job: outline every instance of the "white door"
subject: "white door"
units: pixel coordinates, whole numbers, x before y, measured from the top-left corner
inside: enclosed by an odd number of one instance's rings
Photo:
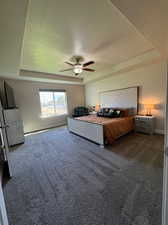
[[[7,124],[5,124],[4,116],[4,112],[0,101],[0,149],[1,157],[5,164],[5,168],[7,171],[10,178],[11,176],[11,167],[9,155],[9,151],[8,147],[6,131]]]
[[[6,129],[7,134],[7,138],[9,146],[12,146],[17,144],[24,143],[25,140],[23,128],[23,124],[20,113],[18,109],[6,109],[8,110],[4,110],[5,122],[7,123],[8,127]]]
[[[4,121],[4,118],[3,109],[0,101],[0,146],[1,160],[3,160],[5,164],[5,169],[8,173],[9,176],[11,176],[10,160],[9,157],[8,150],[8,146],[7,142],[6,133],[5,128],[6,130],[6,125]],[[1,180],[0,182],[0,225],[8,225],[8,220],[6,210],[5,204],[3,196],[2,186],[1,185]]]
[[[164,161],[163,178],[163,192],[162,209],[162,225],[168,225],[168,69],[167,71],[167,91],[166,108],[166,114],[165,131],[165,146],[164,157]]]

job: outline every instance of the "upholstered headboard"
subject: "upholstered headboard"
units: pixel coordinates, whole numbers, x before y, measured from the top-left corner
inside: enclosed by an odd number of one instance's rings
[[[100,104],[101,108],[106,107],[117,108],[130,109],[130,114],[134,114],[133,115],[137,114],[138,110],[138,87],[130,87],[128,88],[119,89],[115,90],[111,90],[99,93],[100,95]]]

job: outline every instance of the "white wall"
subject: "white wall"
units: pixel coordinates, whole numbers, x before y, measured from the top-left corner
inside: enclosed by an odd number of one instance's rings
[[[166,95],[166,83],[167,69],[166,62],[160,62],[162,63],[155,64],[148,66],[129,72],[112,76],[105,79],[100,80],[86,84],[85,87],[86,105],[91,106],[95,105],[95,104],[99,103],[99,92],[118,89],[123,88],[134,86],[139,86],[140,88],[139,98],[140,106],[140,112],[143,113],[143,104],[148,104],[150,103],[155,104],[156,109],[152,110],[152,114],[156,117],[156,129],[160,130],[164,130],[164,110]]]
[[[47,83],[35,82],[31,81],[11,80],[6,80],[11,87],[13,87],[17,106],[18,106],[21,112],[22,117],[24,125],[24,132],[29,132],[42,129],[63,125],[66,123],[66,116],[53,117],[47,118],[42,118],[40,117],[41,113],[40,102],[39,93],[39,89],[42,88],[61,89],[66,90],[67,94],[68,104],[68,109],[69,113],[72,113],[73,108],[80,105],[84,105],[84,87],[80,85],[75,85]]]
[[[7,77],[11,77],[15,76],[19,74],[19,69],[21,57],[21,52],[24,33],[26,16],[27,12],[28,0],[2,0],[4,1],[0,1],[0,22],[1,20],[0,27],[1,34],[0,41],[0,74],[2,74]]]

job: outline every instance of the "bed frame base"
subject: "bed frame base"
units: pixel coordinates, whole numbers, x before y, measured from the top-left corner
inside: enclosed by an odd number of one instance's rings
[[[100,145],[101,148],[104,148],[104,136],[103,125],[92,123],[91,123],[84,121],[79,120],[72,118],[68,118],[68,127],[69,131],[83,137],[92,141]]]

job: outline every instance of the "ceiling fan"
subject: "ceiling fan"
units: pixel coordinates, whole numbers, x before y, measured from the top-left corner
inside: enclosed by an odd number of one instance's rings
[[[96,72],[94,71],[96,70],[89,68],[86,67],[88,66],[95,63],[94,61],[89,61],[85,63],[81,64],[83,63],[80,63],[84,61],[83,57],[79,56],[75,56],[71,58],[71,61],[74,61],[74,64],[66,61],[67,62],[63,62],[71,66],[73,67],[71,68],[66,69],[59,71],[61,72],[70,71],[72,70],[75,74],[76,76],[80,74],[84,71],[92,72]]]

